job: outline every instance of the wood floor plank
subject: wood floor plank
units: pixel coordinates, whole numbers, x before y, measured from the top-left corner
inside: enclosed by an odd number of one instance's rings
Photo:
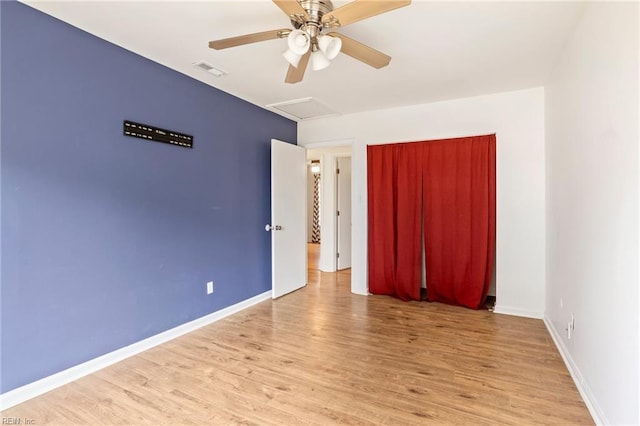
[[[319,245],[310,245],[309,285],[280,299],[264,302],[0,413],[2,417],[32,418],[37,425],[128,425],[161,424],[326,425],[330,424],[381,425],[467,424],[478,425],[510,424],[517,425],[562,424],[584,425],[594,424],[542,321],[425,302],[403,302],[386,296],[362,296],[350,294],[350,270],[328,273],[317,271]]]

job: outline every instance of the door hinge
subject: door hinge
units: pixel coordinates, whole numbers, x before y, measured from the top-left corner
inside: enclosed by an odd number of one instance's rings
[[[340,216],[340,212],[338,209],[337,214],[337,216]]]
[[[337,258],[341,257],[340,256],[339,252],[338,254],[337,252]]]
[[[338,169],[340,168],[336,169],[336,174],[340,174],[340,169]]]

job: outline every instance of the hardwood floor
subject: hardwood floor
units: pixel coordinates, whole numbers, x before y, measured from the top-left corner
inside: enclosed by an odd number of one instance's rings
[[[307,243],[308,250],[307,248],[308,256],[308,270],[319,270],[319,266],[320,250],[321,245],[314,243]]]
[[[309,271],[309,286],[277,300],[265,302],[0,413],[4,417],[31,418],[36,425],[51,424],[107,425],[112,424],[254,424],[258,425],[337,424],[374,425],[461,424],[594,424],[542,322],[427,302],[403,302],[384,296],[358,296],[350,293],[350,272],[322,273],[316,268]]]

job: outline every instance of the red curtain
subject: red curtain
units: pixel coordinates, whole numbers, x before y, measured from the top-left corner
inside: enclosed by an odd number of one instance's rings
[[[428,142],[423,159],[423,188],[425,253],[427,269],[427,288],[428,300],[479,308],[485,301],[491,277],[495,244],[495,135]]]
[[[369,276],[369,290],[375,294],[387,294],[406,300],[420,300],[421,258],[421,227],[424,226],[424,241],[428,300],[479,308],[485,301],[491,277],[495,244],[495,135],[482,136],[424,142],[368,146]]]
[[[422,177],[419,166],[422,148],[419,144],[392,144],[368,147],[368,170],[370,170],[368,179],[369,275],[369,288],[372,293],[392,295],[403,300],[420,300],[421,263],[421,205],[415,201],[421,199],[422,187]]]

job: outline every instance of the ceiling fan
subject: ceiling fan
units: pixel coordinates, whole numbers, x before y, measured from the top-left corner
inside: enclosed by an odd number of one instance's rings
[[[312,69],[319,70],[327,67],[334,58],[341,52],[350,56],[375,68],[381,68],[389,64],[391,57],[385,54],[337,32],[330,32],[325,35],[322,31],[344,26],[386,12],[409,5],[412,0],[355,0],[334,10],[331,0],[272,0],[290,19],[294,29],[286,28],[243,35],[209,42],[209,47],[218,50],[272,39],[287,38],[288,49],[282,54],[290,64],[284,81],[291,84],[301,82],[311,57]]]

